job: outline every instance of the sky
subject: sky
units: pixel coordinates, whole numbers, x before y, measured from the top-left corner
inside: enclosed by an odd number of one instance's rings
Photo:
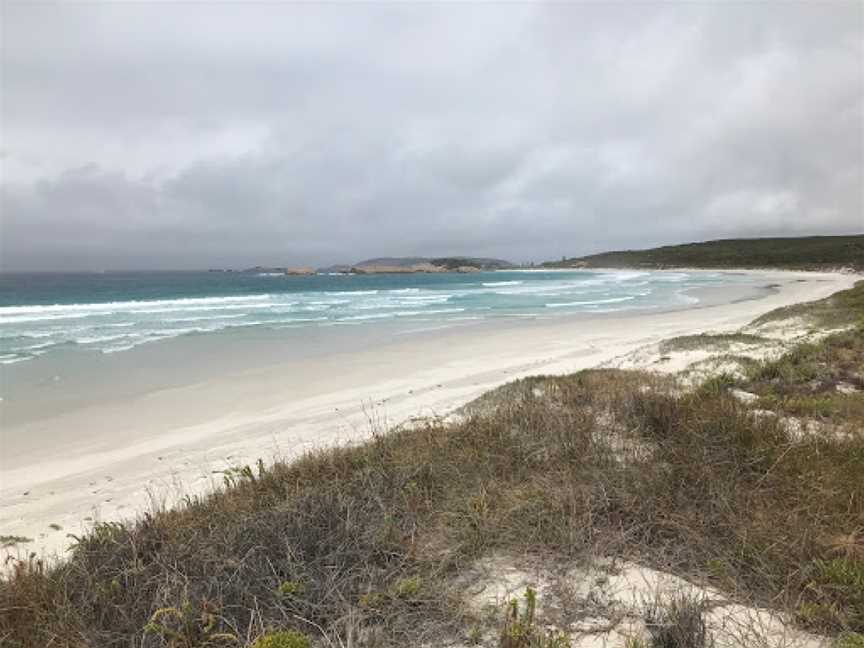
[[[606,250],[717,238],[864,232],[864,3],[465,3],[67,3],[3,3],[0,90],[0,270],[176,269],[260,265],[315,266],[379,256],[481,255],[527,263]]]

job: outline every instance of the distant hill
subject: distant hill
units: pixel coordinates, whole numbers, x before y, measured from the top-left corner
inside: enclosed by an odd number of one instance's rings
[[[353,267],[387,266],[392,267],[408,267],[428,263],[430,259],[422,257],[380,257],[361,261],[353,264]]]
[[[584,267],[588,268],[607,267],[662,268],[688,267],[721,268],[768,268],[801,269],[851,268],[864,272],[864,235],[847,236],[824,236],[780,238],[728,239],[668,246],[641,250],[614,251],[545,263],[543,267]]]
[[[482,270],[497,270],[512,269],[518,266],[508,261],[490,258],[462,257],[456,257],[443,257],[430,259],[429,262],[434,265],[451,269],[467,266],[472,267],[476,267]]]
[[[470,257],[439,257],[435,258],[419,257],[383,257],[370,259],[351,264],[339,264],[319,269],[318,272],[326,273],[331,272],[352,272],[357,271],[376,272],[397,271],[401,269],[405,271],[455,271],[461,268],[475,268],[479,270],[495,270],[515,268],[516,265],[504,260],[488,258]]]

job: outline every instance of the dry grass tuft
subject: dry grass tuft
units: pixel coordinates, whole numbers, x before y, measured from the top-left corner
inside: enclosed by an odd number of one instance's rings
[[[682,595],[669,601],[656,602],[646,610],[646,625],[651,638],[650,643],[651,648],[709,648],[712,644],[709,640],[708,630],[703,616],[704,606],[701,601],[692,599]]]

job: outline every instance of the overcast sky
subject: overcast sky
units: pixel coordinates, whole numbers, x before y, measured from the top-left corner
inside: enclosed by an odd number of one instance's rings
[[[537,261],[607,249],[721,237],[863,232],[864,218],[864,4],[858,2],[679,4],[282,4],[270,3],[2,4],[2,269],[191,268],[261,264],[316,265],[382,255],[468,254]]]

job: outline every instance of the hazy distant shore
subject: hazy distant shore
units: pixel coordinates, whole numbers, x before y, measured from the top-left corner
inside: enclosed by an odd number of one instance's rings
[[[365,348],[338,343],[339,335],[307,340],[302,354],[288,348],[282,332],[250,332],[242,354],[220,343],[220,335],[171,340],[105,358],[113,373],[95,400],[86,375],[80,375],[81,389],[58,387],[59,397],[4,409],[2,476],[0,480],[0,533],[36,539],[22,547],[28,551],[59,550],[67,543],[66,533],[77,533],[92,519],[109,520],[133,515],[154,504],[169,504],[185,494],[200,492],[222,481],[220,471],[231,465],[293,456],[310,448],[364,439],[370,434],[370,419],[382,428],[417,415],[445,414],[491,388],[523,375],[570,372],[608,362],[650,342],[678,335],[741,327],[763,312],[785,305],[817,299],[851,286],[858,277],[846,274],[763,271],[759,286],[719,286],[700,290],[698,306],[646,313],[583,314],[551,318],[473,322],[460,326],[396,335],[385,326],[369,330]],[[172,356],[177,374],[159,377],[160,368]]]

